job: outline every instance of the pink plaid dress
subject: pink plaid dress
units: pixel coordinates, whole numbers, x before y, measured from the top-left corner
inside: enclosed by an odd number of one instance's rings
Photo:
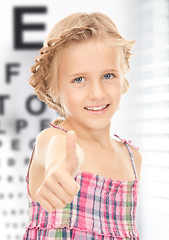
[[[80,190],[74,197],[73,201],[66,205],[64,209],[57,209],[52,212],[48,212],[37,202],[31,199],[29,191],[29,185],[28,172],[26,177],[29,205],[29,223],[24,234],[23,240],[52,240],[57,239],[64,240],[62,239],[91,240],[95,239],[98,240],[119,240],[126,239],[139,240],[139,234],[136,225],[136,211],[138,190],[139,180],[138,180],[133,156],[129,146],[130,144],[137,149],[130,141],[126,141],[115,135],[117,137],[125,144],[129,152],[135,176],[135,180],[131,181],[123,180],[115,180],[88,172],[80,170],[74,179],[80,186]],[[49,126],[55,127],[66,131],[66,130],[51,124]],[[35,146],[34,147],[29,166],[30,167]]]

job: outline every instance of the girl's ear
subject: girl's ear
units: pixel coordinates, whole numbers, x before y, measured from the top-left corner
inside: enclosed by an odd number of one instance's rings
[[[125,94],[128,90],[130,86],[130,85],[127,79],[125,78],[123,79],[122,88],[122,94]]]

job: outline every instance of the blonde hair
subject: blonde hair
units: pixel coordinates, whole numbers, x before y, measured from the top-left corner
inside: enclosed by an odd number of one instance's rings
[[[129,62],[130,52],[131,48],[135,41],[128,41],[123,38],[120,34],[117,28],[111,19],[106,15],[102,13],[98,12],[86,13],[82,12],[78,12],[70,15],[63,19],[58,22],[52,29],[49,33],[45,41],[43,46],[40,51],[40,56],[36,57],[35,64],[31,67],[32,75],[29,80],[29,82],[34,88],[34,92],[38,97],[42,101],[46,103],[48,107],[54,109],[59,113],[60,117],[65,118],[66,116],[65,110],[61,103],[60,97],[58,95],[58,91],[57,70],[59,63],[59,58],[64,55],[65,50],[70,46],[75,43],[93,39],[99,40],[110,39],[112,44],[121,46],[122,50],[122,64],[124,73],[128,72],[130,68]],[[125,78],[122,87],[122,94],[126,93],[129,88],[129,83]],[[53,60],[55,55],[55,61]],[[59,122],[57,119],[57,123]]]

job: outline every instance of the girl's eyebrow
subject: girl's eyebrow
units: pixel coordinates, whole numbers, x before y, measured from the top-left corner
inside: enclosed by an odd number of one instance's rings
[[[75,73],[68,76],[70,77],[73,77],[82,75],[86,75],[88,73],[85,72],[81,73],[83,72],[79,73]],[[101,74],[105,73],[106,72],[119,72],[119,69],[106,69],[108,70],[104,70]]]

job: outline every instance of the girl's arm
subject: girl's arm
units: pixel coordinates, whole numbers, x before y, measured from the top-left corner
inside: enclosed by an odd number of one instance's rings
[[[70,131],[65,134],[56,134],[57,130],[54,130],[55,134],[51,133],[51,131],[44,130],[43,132],[39,134],[36,140],[36,145],[32,162],[30,170],[30,189],[29,189],[31,196],[33,196],[35,201],[39,202],[47,211],[52,211],[58,208],[64,208],[65,204],[71,202],[75,193],[76,193],[79,187],[74,179],[73,179],[84,160],[84,155],[82,150],[76,142],[76,137],[74,133],[69,133],[73,131]],[[45,200],[48,199],[48,201]]]

